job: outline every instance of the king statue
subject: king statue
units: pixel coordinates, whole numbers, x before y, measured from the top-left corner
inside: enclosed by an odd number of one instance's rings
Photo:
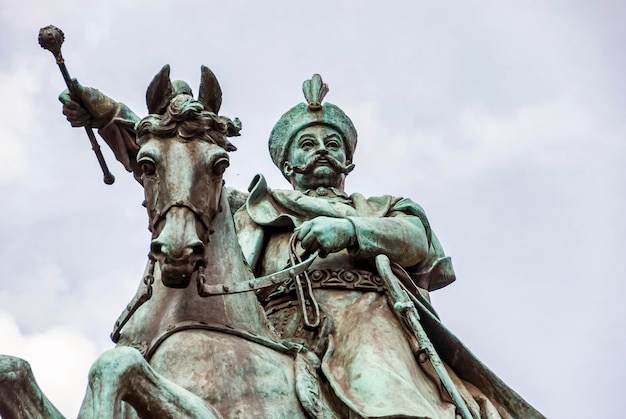
[[[344,189],[346,176],[354,169],[353,159],[357,144],[357,132],[351,120],[339,107],[323,101],[329,87],[316,74],[302,85],[306,101],[288,110],[276,123],[269,137],[270,158],[292,186],[292,190],[271,189],[262,175],[254,177],[247,193],[227,189],[243,257],[257,277],[268,275],[315,255],[319,255],[306,272],[257,292],[257,296],[274,328],[283,339],[305,346],[318,360],[320,387],[330,402],[337,417],[488,418],[539,418],[543,417],[480,362],[440,321],[429,300],[429,292],[446,286],[456,279],[453,267],[432,229],[424,210],[411,199],[386,195],[368,198],[358,193],[347,194]],[[100,134],[126,169],[140,179],[141,171],[136,159],[138,149],[135,126],[139,119],[131,110],[94,89],[77,85],[75,91],[61,93],[62,110],[73,126],[93,126]],[[190,95],[185,83],[173,82],[174,88]]]

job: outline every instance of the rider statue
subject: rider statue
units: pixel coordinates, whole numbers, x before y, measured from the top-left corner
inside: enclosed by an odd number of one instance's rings
[[[272,160],[292,186],[293,190],[271,190],[262,175],[255,176],[247,194],[230,190],[229,195],[241,248],[248,264],[257,276],[271,274],[314,254],[320,254],[305,274],[263,290],[257,294],[271,322],[282,338],[303,344],[320,359],[321,383],[341,417],[390,417],[455,418],[459,408],[453,393],[463,400],[471,418],[542,417],[471,354],[439,321],[429,302],[428,292],[444,287],[455,280],[454,271],[430,225],[422,208],[410,199],[387,196],[367,198],[357,193],[349,195],[344,190],[345,179],[354,167],[352,161],[357,143],[357,132],[350,118],[338,107],[323,100],[328,88],[317,74],[302,85],[306,101],[292,108],[279,119],[269,136],[269,149]],[[135,124],[140,119],[123,104],[115,102],[95,89],[78,86],[81,105],[66,91],[60,97],[65,115],[74,126],[90,125],[97,129],[124,167],[138,178],[141,174],[136,162]],[[427,335],[439,352],[441,367],[418,348],[418,338],[401,320],[401,315],[389,301],[382,275],[374,261],[378,255],[386,255],[394,273],[409,292]]]

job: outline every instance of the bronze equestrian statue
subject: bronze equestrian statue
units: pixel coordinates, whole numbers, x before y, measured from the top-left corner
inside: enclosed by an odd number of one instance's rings
[[[148,116],[140,120],[129,108],[94,89],[70,81],[70,89],[60,95],[63,111],[73,126],[95,127],[121,163],[143,185],[152,235],[148,267],[136,295],[117,321],[112,337],[118,346],[100,357],[90,371],[90,384],[80,412],[80,417],[187,417],[348,418],[359,417],[470,418],[540,418],[544,417],[484,366],[440,321],[430,302],[429,293],[455,281],[455,273],[422,208],[411,199],[388,196],[369,197],[345,193],[345,179],[352,169],[358,134],[352,121],[340,108],[323,100],[329,89],[318,74],[303,83],[305,101],[288,110],[273,127],[268,143],[271,159],[294,189],[288,190],[270,189],[262,175],[256,176],[246,193],[223,187],[222,176],[235,147],[227,138],[239,135],[241,123],[218,115],[222,93],[214,74],[204,66],[198,101],[185,81],[170,81],[168,65],[155,76],[147,91]],[[13,396],[24,409],[19,413],[0,404],[3,417],[60,416],[22,367],[19,381],[32,390]]]

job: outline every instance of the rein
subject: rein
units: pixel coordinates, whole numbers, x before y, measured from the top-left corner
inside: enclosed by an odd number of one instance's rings
[[[295,254],[295,233],[290,242],[292,253],[290,259],[292,265],[278,272],[248,281],[225,284],[206,284],[206,277],[203,271],[198,273],[196,279],[199,295],[204,298],[215,295],[223,295],[254,291],[261,289],[295,278],[298,297],[304,314],[305,324],[309,327],[317,327],[319,323],[319,307],[313,296],[310,281],[306,271],[317,257],[320,251],[316,251],[304,260]],[[156,260],[149,256],[149,264],[147,272],[142,281],[142,285],[117,320],[110,336],[114,343],[118,343],[121,336],[121,330],[139,308],[152,297],[152,286],[154,282],[154,272]],[[306,309],[306,301],[314,308],[314,320],[310,322]],[[307,287],[303,291],[300,277],[303,273]]]
[[[273,274],[268,275],[244,282],[225,284],[206,284],[206,278],[203,272],[197,276],[197,280],[198,292],[201,297],[239,293],[259,290],[286,281],[293,278],[299,306],[303,316],[303,321],[305,328],[314,329],[318,327],[320,323],[320,309],[313,293],[311,281],[307,270],[319,254],[319,250],[310,255],[304,261],[297,251],[297,235],[295,232],[291,237],[289,242],[290,250],[290,266]],[[308,305],[312,310],[312,318],[309,316]]]
[[[300,276],[300,274],[295,275],[294,282],[298,301],[303,317],[303,324],[305,328],[314,329],[318,327],[320,323],[320,308],[313,294],[311,281],[308,273],[305,269]],[[294,266],[301,262],[301,257],[298,255],[296,247],[297,239],[297,235],[295,232],[290,239],[290,264]],[[313,311],[313,318],[309,318],[309,313],[307,309],[307,302]],[[319,250],[314,253],[312,257],[319,255]],[[305,287],[303,286],[303,279]]]
[[[138,290],[136,294],[126,307],[122,313],[118,318],[110,335],[111,340],[117,344],[121,336],[121,331],[122,329],[139,307],[149,300],[152,296],[152,286],[154,282],[154,270],[156,261],[151,257],[149,257],[149,264],[146,275],[143,277],[142,285]]]
[[[267,275],[247,281],[227,284],[206,284],[206,277],[202,271],[197,277],[198,294],[202,297],[208,297],[214,295],[222,295],[253,291],[265,288],[288,280],[295,277],[296,278],[304,273],[306,276],[306,271],[317,257],[320,251],[317,251],[304,260],[299,260],[286,268],[275,273]]]

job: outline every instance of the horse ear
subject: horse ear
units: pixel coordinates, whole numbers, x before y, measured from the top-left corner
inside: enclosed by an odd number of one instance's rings
[[[207,66],[201,65],[201,79],[199,95],[199,101],[202,102],[207,110],[216,114],[218,113],[222,102],[222,92],[218,81],[213,72]]]
[[[170,67],[167,63],[155,76],[148,87],[146,94],[146,101],[149,113],[152,114],[162,114],[167,107],[171,98],[172,98],[174,89],[170,80]]]

